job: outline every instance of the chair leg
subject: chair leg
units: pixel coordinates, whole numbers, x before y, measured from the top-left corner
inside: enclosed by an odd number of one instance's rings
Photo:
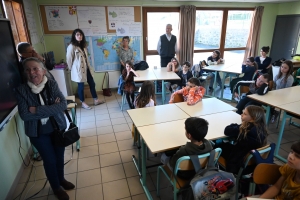
[[[157,196],[160,196],[160,175],[161,167],[159,166],[157,170]]]
[[[276,126],[276,130],[278,128],[281,114],[281,110],[280,110],[278,116],[277,125]]]
[[[125,103],[125,93],[123,93],[122,98],[121,107],[121,111],[123,111],[123,107]]]

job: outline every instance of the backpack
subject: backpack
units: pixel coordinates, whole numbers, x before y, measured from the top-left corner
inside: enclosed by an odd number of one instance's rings
[[[206,169],[201,169],[201,165],[198,158],[198,155],[194,155],[190,156],[190,158],[193,164],[196,174],[190,182],[189,184],[182,188],[182,200],[209,200],[218,199],[220,200],[225,199],[229,199],[235,195],[236,191],[235,178],[233,174],[228,172],[222,171],[217,168],[214,163],[215,154],[215,150],[211,150],[209,160]]]

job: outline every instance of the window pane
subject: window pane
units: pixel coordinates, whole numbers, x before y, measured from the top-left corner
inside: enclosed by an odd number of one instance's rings
[[[246,47],[247,42],[249,34],[251,23],[253,11],[229,11],[228,13],[227,26],[225,44],[225,48],[229,48]]]
[[[204,49],[218,49],[220,45],[221,29],[222,25],[222,21],[223,11],[209,11],[197,10],[196,13],[196,18],[195,37],[194,48],[195,50]]]
[[[166,33],[166,25],[168,24],[172,24],[172,34],[178,37],[178,31],[179,13],[177,12],[148,12],[147,15],[147,26],[148,34],[147,32],[148,38],[147,42],[148,44],[148,50],[156,50],[157,48],[157,44],[159,40],[159,37],[165,33]]]
[[[244,57],[245,51],[246,50],[236,50],[232,51],[225,51],[224,54],[225,63],[227,64],[240,63],[242,65]]]
[[[193,62],[193,64],[199,64],[199,62],[203,60],[207,61],[207,58],[212,55],[212,52],[202,52],[200,53],[194,53]]]
[[[150,69],[153,69],[154,67],[155,66],[160,67],[160,56],[158,55],[147,55],[146,57],[146,61],[148,64]]]

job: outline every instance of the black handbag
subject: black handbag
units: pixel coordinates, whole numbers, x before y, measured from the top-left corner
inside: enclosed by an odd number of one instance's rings
[[[50,117],[51,122],[53,126],[54,130],[52,138],[53,145],[56,146],[65,147],[70,145],[74,143],[80,139],[79,130],[77,126],[73,123],[67,110],[64,111],[67,117],[70,124],[68,130],[59,130],[59,128],[54,118],[55,117]]]

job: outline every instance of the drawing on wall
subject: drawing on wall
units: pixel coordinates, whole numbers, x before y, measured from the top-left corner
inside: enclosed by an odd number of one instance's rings
[[[108,11],[108,15],[109,29],[114,30],[116,30],[116,26],[118,23],[127,22],[134,22],[134,8],[132,7],[107,7]]]
[[[118,22],[116,26],[116,32],[117,36],[142,36],[142,29],[141,22]]]
[[[77,28],[78,28],[77,17],[77,7],[75,6],[45,6],[46,17],[47,19],[48,29],[51,31],[56,31],[73,30]]]

